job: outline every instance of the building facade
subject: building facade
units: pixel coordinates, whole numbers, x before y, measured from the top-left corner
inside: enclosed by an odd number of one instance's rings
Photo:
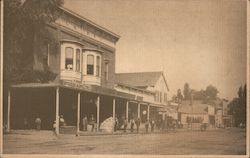
[[[184,100],[186,101],[182,101],[178,108],[178,117],[180,122],[183,126],[185,128],[200,128],[201,123],[205,123],[211,126],[214,126],[215,124],[215,107],[206,103],[203,103],[203,101],[197,100],[193,100],[192,102],[188,100]]]
[[[169,90],[166,80],[166,77],[165,77],[163,72],[135,72],[133,73],[116,73],[116,82],[115,89],[118,91],[135,95],[136,98],[141,101],[140,106],[140,113],[139,111],[137,118],[139,115],[142,119],[142,122],[144,122],[148,119],[149,120],[154,119],[158,119],[159,117],[164,118],[165,113],[161,113],[169,106],[167,97]],[[129,117],[135,117],[135,113],[131,113],[135,110],[130,110]]]
[[[153,118],[157,116],[157,110],[167,105],[167,94],[168,88],[165,77],[162,73],[151,73],[154,84],[146,85],[140,83],[145,83],[142,76],[133,84],[129,84],[117,78],[118,74],[115,74],[115,55],[116,51],[115,46],[120,36],[97,24],[65,8],[58,8],[61,15],[56,21],[47,25],[47,34],[37,33],[35,37],[34,54],[33,70],[43,71],[48,70],[56,75],[48,82],[43,82],[39,81],[31,83],[29,82],[20,84],[12,85],[8,93],[8,107],[7,130],[23,128],[24,119],[29,124],[30,128],[34,126],[34,121],[38,116],[42,121],[42,129],[52,129],[54,121],[56,125],[55,130],[57,134],[61,133],[64,129],[59,126],[60,117],[64,117],[67,128],[78,135],[81,129],[82,118],[86,116],[87,118],[94,117],[96,131],[100,131],[100,124],[108,118],[112,117],[114,121],[115,117],[129,119],[132,117],[139,118],[144,117],[143,120]]]

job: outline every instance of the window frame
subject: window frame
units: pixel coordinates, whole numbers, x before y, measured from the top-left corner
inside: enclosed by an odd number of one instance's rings
[[[95,72],[95,60],[94,62],[95,58],[95,55],[91,54],[87,54],[86,70],[86,74],[92,76],[94,76]],[[91,64],[93,65],[89,64],[89,58],[87,57],[94,57],[92,58],[93,60],[93,64]],[[89,71],[89,66],[92,66],[92,70],[90,71],[93,73],[89,73],[90,69]]]
[[[76,60],[75,58],[76,66],[76,70],[74,71],[81,72],[81,64],[82,66],[81,61],[81,49],[79,48],[74,49],[76,50]],[[78,51],[79,49],[79,52]],[[79,54],[79,57],[78,55]]]
[[[95,64],[96,70],[96,74],[94,74],[98,77],[102,76],[101,75],[101,59],[100,55],[96,55],[96,66]],[[98,61],[98,59],[99,59],[99,60]]]
[[[74,47],[70,46],[66,46],[65,49],[65,60],[64,58],[65,63],[65,67],[63,67],[67,70],[75,71],[74,70]],[[71,54],[72,52],[72,58],[67,58],[67,48],[71,48],[72,50]],[[67,59],[70,60],[72,60],[72,65],[71,63],[72,67],[67,68],[69,67],[67,66],[71,64],[67,64]]]
[[[104,74],[105,80],[108,81],[109,77],[108,72],[109,74],[109,62],[107,61],[105,62],[104,71],[105,69]]]

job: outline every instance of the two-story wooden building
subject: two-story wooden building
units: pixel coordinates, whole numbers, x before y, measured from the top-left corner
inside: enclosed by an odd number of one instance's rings
[[[120,36],[97,24],[65,8],[61,7],[59,10],[61,14],[57,21],[47,25],[48,34],[41,34],[37,33],[35,40],[34,50],[34,55],[33,70],[43,70],[48,69],[57,76],[49,82],[45,83],[38,81],[34,83],[25,83],[12,85],[8,93],[8,111],[7,124],[8,130],[22,128],[24,120],[29,123],[30,126],[34,126],[34,121],[36,117],[40,117],[42,121],[42,129],[52,129],[53,122],[56,121],[56,133],[59,134],[59,116],[63,115],[67,126],[75,127],[75,132],[78,134],[80,130],[81,119],[85,116],[89,118],[92,114],[95,117],[98,131],[102,121],[111,116],[127,116],[128,119],[129,109],[137,109],[138,117],[141,117],[140,111],[140,105],[143,104],[149,113],[149,108],[155,109],[160,108],[165,106],[167,102],[167,96],[166,92],[168,89],[164,76],[160,73],[149,73],[158,77],[154,84],[145,85],[140,83],[146,83],[141,80],[145,77],[140,77],[136,83],[126,85],[126,80],[118,80],[122,82],[117,83],[117,79],[115,73],[115,46]],[[125,90],[121,87],[131,88],[137,92],[142,93],[148,97],[142,98],[135,93]],[[128,79],[132,76],[127,76]]]
[[[168,104],[167,96],[169,89],[166,80],[166,78],[163,72],[136,72],[132,73],[117,73],[116,76],[116,82],[115,89],[118,91],[126,93],[135,95],[138,101],[139,100],[140,100],[139,104],[135,101],[134,104],[138,104],[137,109],[135,107],[137,106],[130,106],[127,118],[130,119],[131,117],[135,118],[140,116],[143,123],[146,119],[157,119],[157,117],[159,117],[159,113],[162,115],[165,110],[165,108],[163,108],[168,106]]]

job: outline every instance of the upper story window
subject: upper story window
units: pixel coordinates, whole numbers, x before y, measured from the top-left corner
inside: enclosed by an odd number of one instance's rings
[[[87,55],[87,75],[94,75],[94,56],[92,55]]]
[[[109,63],[107,62],[105,62],[105,69],[104,73],[105,77],[105,80],[108,80],[108,75],[109,67]]]
[[[81,59],[80,61],[81,58],[80,49],[76,49],[76,71],[80,72],[81,70]]]
[[[100,74],[100,56],[96,56],[96,76],[98,76],[99,78]]]
[[[65,69],[69,70],[73,70],[73,53],[74,49],[70,47],[66,47],[65,52]]]

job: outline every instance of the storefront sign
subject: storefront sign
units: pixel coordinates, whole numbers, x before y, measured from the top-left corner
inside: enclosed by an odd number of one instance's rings
[[[85,90],[89,88],[87,85],[80,84],[75,82],[71,82],[63,81],[61,83],[62,85],[67,87],[81,89],[85,89]]]

